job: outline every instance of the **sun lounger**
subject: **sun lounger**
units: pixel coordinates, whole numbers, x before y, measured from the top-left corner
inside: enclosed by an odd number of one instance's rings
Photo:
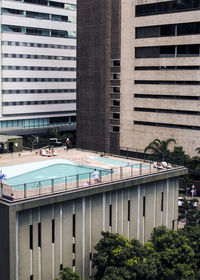
[[[163,167],[168,169],[173,167],[171,165],[171,164],[164,161],[162,162],[161,163]]]
[[[154,162],[153,165],[153,167],[159,169],[163,169],[163,165],[159,162]]]

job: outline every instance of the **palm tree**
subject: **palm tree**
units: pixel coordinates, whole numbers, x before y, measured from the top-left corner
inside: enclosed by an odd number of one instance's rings
[[[198,147],[194,150],[197,151],[197,154],[200,154],[200,147]]]
[[[170,150],[168,148],[169,144],[173,142],[174,144],[176,143],[175,139],[171,138],[170,138],[165,141],[165,140],[154,139],[145,149],[144,152],[151,151],[152,155],[154,160],[160,160],[165,161],[163,160],[168,160],[170,154]]]

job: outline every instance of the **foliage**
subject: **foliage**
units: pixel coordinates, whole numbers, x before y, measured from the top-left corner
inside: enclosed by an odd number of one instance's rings
[[[67,267],[63,269],[59,274],[59,278],[55,279],[58,280],[81,280],[80,274],[76,272],[73,272],[72,269],[71,269]]]
[[[118,234],[114,234],[107,232],[102,232],[102,238],[95,247],[97,252],[94,254],[93,265],[96,269],[95,280],[152,280],[196,280],[200,279],[200,224],[194,226],[186,225],[185,228],[176,231],[170,230],[163,226],[156,228],[151,235],[151,240],[143,245],[134,239],[130,240]]]
[[[144,152],[151,151],[152,155],[152,159],[154,160],[161,161],[169,161],[170,151],[168,147],[171,143],[176,143],[175,139],[171,138],[170,138],[165,141],[165,140],[154,139],[145,149]]]
[[[196,271],[195,255],[194,250],[190,246],[189,241],[186,235],[179,234],[179,231],[170,230],[163,226],[156,228],[152,234],[151,239],[152,244],[154,249],[158,254],[161,265],[161,269],[159,271],[159,280],[175,280],[179,279],[180,280],[187,279],[189,280],[194,279],[195,269]]]
[[[191,158],[187,167],[192,170],[200,171],[200,157],[199,156],[195,156]]]
[[[179,215],[178,219],[181,220],[181,219],[185,219],[186,223],[186,225],[197,226],[195,225],[200,224],[200,211],[199,211],[197,206],[195,206],[199,201],[199,200],[195,198],[188,200],[185,198],[183,198],[183,202],[182,207],[179,207]]]
[[[180,165],[188,166],[190,162],[190,156],[185,153],[185,151],[184,151],[182,146],[175,146],[172,152],[171,151],[169,157],[170,163],[171,163],[175,164]]]
[[[197,151],[197,154],[200,154],[200,147],[198,147],[194,150]]]
[[[59,139],[60,137],[60,128],[58,127],[54,127],[56,128],[51,128],[47,129],[47,134],[48,138],[55,138]]]
[[[200,226],[198,225],[194,226],[186,226],[179,232],[182,234],[186,235],[189,241],[190,247],[194,250],[195,254],[195,258],[198,270],[200,270]]]
[[[141,244],[136,239],[129,240],[118,234],[114,234],[107,232],[102,232],[103,237],[98,243],[95,247],[96,253],[93,258],[93,267],[96,267],[97,270],[95,276],[95,280],[109,280],[113,279],[120,280],[136,280],[134,279],[143,280],[147,279],[151,280],[156,279],[158,272],[157,273],[158,262],[157,258],[151,250],[149,251]]]

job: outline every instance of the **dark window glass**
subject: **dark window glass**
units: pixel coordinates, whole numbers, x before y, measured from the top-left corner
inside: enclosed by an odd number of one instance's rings
[[[160,28],[160,36],[175,36],[175,25],[161,25]]]
[[[138,71],[136,70],[142,71],[142,70],[146,71],[157,70],[163,70],[161,71],[166,70],[200,70],[200,66],[137,66],[134,69],[134,70]]]
[[[63,264],[60,264],[60,271],[63,270]]]
[[[120,66],[120,61],[116,60],[114,61],[113,62],[113,66],[117,66],[115,67]]]
[[[115,126],[117,127],[113,126],[113,132],[119,132],[119,127]]]
[[[72,236],[75,237],[76,235],[76,219],[75,214],[73,214],[72,223]]]
[[[163,81],[159,80],[155,81],[156,80],[135,80],[135,82],[134,80],[135,84],[152,84],[167,85],[176,85],[174,84],[181,85],[200,85],[200,81]]]
[[[143,217],[145,217],[146,213],[146,197],[144,195],[143,200]]]
[[[175,12],[188,11],[193,10],[200,9],[200,1],[198,0],[172,0],[174,1],[169,1],[154,3],[148,4],[136,5],[136,13],[135,11],[136,16],[145,16],[158,14],[171,13]]]
[[[128,200],[128,221],[130,221],[130,200]]]
[[[54,2],[55,1],[50,1],[49,4],[51,6],[59,8],[64,8],[64,3]]]
[[[109,226],[112,227],[112,205],[109,205]]]
[[[72,247],[72,251],[75,255],[75,244],[73,242]]]
[[[192,23],[186,23],[178,24],[177,27],[177,34],[178,36],[187,35],[196,34],[200,34],[200,22],[196,22]]]
[[[148,122],[138,121],[134,121],[135,126],[136,125],[151,126],[165,127],[177,129],[195,130],[200,130],[200,126],[194,126],[184,125],[174,124],[162,123]]]
[[[120,88],[118,87],[113,87],[113,92],[120,92]]]
[[[175,25],[174,24],[170,25],[164,25],[140,27],[136,27],[136,33],[135,37],[138,39],[141,38],[145,38],[171,36],[182,36],[196,34],[200,34],[200,22],[192,22],[188,23],[183,23]],[[177,28],[177,33],[176,31]]]
[[[116,113],[113,113],[113,119],[120,119],[120,114]]]
[[[160,57],[174,57],[175,55],[175,46],[161,46],[160,49]]]
[[[177,46],[177,56],[199,56],[199,45],[179,45],[181,46]]]
[[[135,58],[159,58],[160,56],[160,47],[136,47],[135,50]]]
[[[45,13],[40,13],[34,12],[26,11],[26,17],[30,17],[40,19],[47,19],[48,20],[49,19],[49,15]]]
[[[160,35],[160,26],[151,26],[149,27],[136,27],[136,37],[137,39],[142,38],[157,37],[161,36]]]
[[[41,247],[41,223],[38,223],[38,247],[42,248]]]
[[[7,8],[3,8],[1,10],[3,15],[4,14],[8,13],[13,14],[21,14],[22,16],[23,12],[22,10],[11,9]]]
[[[52,219],[52,243],[55,243],[55,219]]]
[[[118,100],[113,100],[113,106],[120,106],[120,101]]]
[[[162,191],[161,196],[161,211],[163,211],[164,197],[164,193]]]
[[[33,248],[33,225],[30,225],[29,228],[29,234],[30,246],[31,251]]]

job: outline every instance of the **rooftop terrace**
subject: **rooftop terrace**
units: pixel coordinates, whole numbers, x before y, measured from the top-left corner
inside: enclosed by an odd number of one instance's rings
[[[14,168],[15,174],[22,167],[33,166],[39,163],[41,167],[47,165],[54,163],[56,159],[61,162],[66,160],[71,161],[76,164],[92,167],[91,172],[78,174],[66,177],[64,173],[62,177],[39,181],[35,180],[34,182],[28,183],[18,186],[14,185],[10,186],[5,179],[1,184],[1,195],[1,199],[10,203],[23,201],[29,199],[48,196],[55,194],[59,194],[91,188],[103,186],[103,185],[128,180],[135,178],[140,178],[146,176],[167,173],[181,169],[182,170],[185,168],[178,166],[173,166],[169,169],[166,168],[158,169],[154,167],[152,162],[146,161],[147,162],[141,161],[135,159],[111,155],[106,155],[102,157],[100,153],[72,149],[67,151],[60,147],[55,149],[58,156],[46,157],[40,156],[39,150],[29,151],[24,151],[20,153],[8,154],[4,154],[0,156],[0,170],[4,170],[4,167],[10,167],[15,166]],[[99,169],[99,181],[95,181],[93,174],[93,168]],[[15,199],[13,200],[8,200],[13,192]]]

